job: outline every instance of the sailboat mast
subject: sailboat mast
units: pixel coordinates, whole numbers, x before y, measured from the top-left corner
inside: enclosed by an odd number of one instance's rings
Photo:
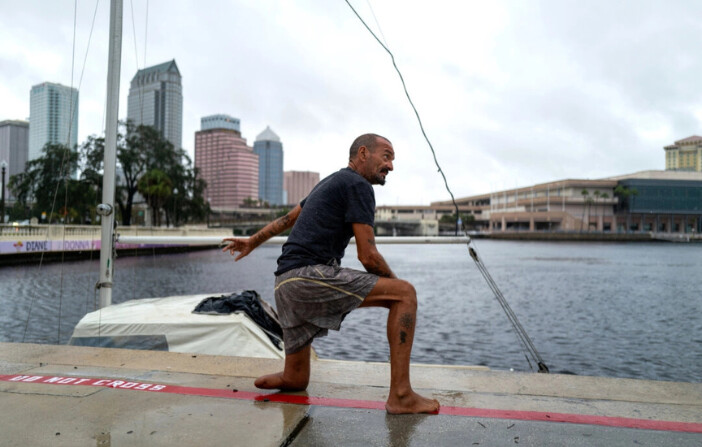
[[[96,210],[101,216],[100,278],[97,286],[100,291],[100,308],[110,306],[112,299],[112,283],[114,268],[114,261],[115,183],[117,135],[118,130],[119,95],[121,62],[123,7],[123,0],[111,0],[110,13],[109,44],[106,111],[106,128],[102,201]]]

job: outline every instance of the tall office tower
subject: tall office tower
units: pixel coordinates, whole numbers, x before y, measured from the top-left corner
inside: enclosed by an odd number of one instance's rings
[[[28,159],[29,145],[29,122],[25,121],[19,121],[7,120],[0,122],[0,164],[4,163],[6,167],[5,174],[5,186],[6,184],[5,197],[6,200],[14,200],[7,188],[7,184],[10,176],[23,172]]]
[[[42,150],[46,143],[66,145],[73,149],[77,146],[79,93],[77,89],[53,83],[45,82],[32,87],[30,93],[29,147],[28,160],[33,160],[42,156]]]
[[[297,204],[308,195],[311,191],[320,181],[320,174],[316,172],[304,171],[284,171],[284,189],[287,195],[287,204]]]
[[[182,147],[182,127],[183,101],[181,79],[181,75],[174,59],[170,61],[144,69],[138,70],[131,82],[128,101],[127,119],[137,125],[141,124],[155,127],[160,133],[178,149]]]
[[[215,127],[201,130],[195,133],[195,165],[200,171],[201,176],[207,183],[207,187],[203,195],[212,208],[225,209],[231,209],[243,206],[246,200],[257,200],[259,196],[258,184],[259,158],[241,135],[240,131],[229,128]],[[202,125],[206,122],[211,123],[206,117],[201,120]]]
[[[253,150],[259,157],[259,197],[267,202],[271,205],[284,205],[283,194],[283,147],[279,137],[267,126],[265,130],[258,135],[254,143]]]

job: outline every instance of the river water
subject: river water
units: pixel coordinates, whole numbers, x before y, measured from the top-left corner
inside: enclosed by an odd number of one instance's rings
[[[563,243],[480,240],[474,242],[481,257],[551,371],[583,375],[702,382],[702,296],[700,285],[702,270],[702,246],[691,244],[640,243]],[[470,258],[464,245],[380,246],[380,250],[397,275],[412,282],[418,291],[419,311],[412,361],[418,363],[488,366],[492,369],[526,371],[530,368],[505,314]],[[94,288],[98,275],[96,259],[34,266],[0,267],[0,342],[66,343],[76,323],[85,313],[94,309],[97,298]],[[273,305],[273,273],[280,246],[263,246],[236,264],[229,255],[213,250],[176,254],[117,258],[113,303],[140,298],[202,293],[216,294],[252,288]],[[314,342],[314,347],[322,358],[386,362],[389,354],[385,332],[386,309],[360,309],[348,315],[341,330]],[[351,245],[342,265],[360,268]]]

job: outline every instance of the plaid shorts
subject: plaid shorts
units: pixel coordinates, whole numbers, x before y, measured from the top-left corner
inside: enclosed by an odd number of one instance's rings
[[[277,311],[282,329],[286,354],[292,354],[310,344],[315,337],[326,336],[329,329],[338,331],[345,316],[360,305],[373,288],[379,279],[377,275],[352,269],[342,268],[337,265],[313,265],[290,270],[276,277],[275,296]]]

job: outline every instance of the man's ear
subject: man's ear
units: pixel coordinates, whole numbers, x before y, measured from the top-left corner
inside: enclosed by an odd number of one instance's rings
[[[360,161],[364,162],[368,159],[369,153],[369,149],[365,146],[361,146],[358,150],[358,157]]]

